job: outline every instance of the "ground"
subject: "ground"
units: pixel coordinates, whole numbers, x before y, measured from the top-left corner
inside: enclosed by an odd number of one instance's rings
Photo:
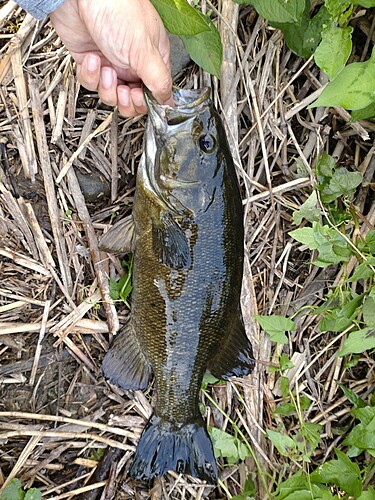
[[[220,486],[207,486],[194,479],[171,474],[150,484],[132,480],[127,474],[133,450],[152,408],[153,389],[128,395],[108,384],[101,374],[100,365],[117,325],[125,322],[129,309],[120,301],[110,305],[108,277],[118,280],[123,272],[120,259],[98,250],[98,240],[114,221],[130,213],[135,187],[134,176],[142,150],[145,118],[124,119],[76,83],[74,63],[47,21],[37,22],[11,2],[0,2],[0,128],[1,132],[0,203],[0,485],[17,476],[25,487],[39,487],[45,499],[90,498],[90,493],[104,491],[103,499],[148,498],[228,498],[244,490],[249,473],[256,486],[256,498],[271,498],[278,478],[298,470],[299,465],[279,454],[263,432],[279,424],[290,433],[299,427],[297,415],[274,417],[273,411],[282,398],[280,371],[272,371],[282,351],[293,361],[295,368],[285,373],[297,399],[305,395],[310,401],[305,419],[323,426],[319,447],[310,459],[312,468],[333,456],[333,450],[350,418],[348,401],[337,385],[339,380],[366,400],[374,387],[374,360],[364,354],[353,370],[335,355],[345,338],[340,334],[319,333],[317,316],[303,314],[304,306],[318,306],[330,286],[338,282],[343,271],[339,265],[322,269],[311,265],[311,253],[287,234],[296,227],[291,215],[308,198],[315,181],[312,169],[320,152],[326,151],[351,170],[360,170],[370,184],[373,173],[373,122],[351,123],[341,108],[308,108],[313,93],[322,88],[322,75],[312,60],[298,58],[285,46],[281,32],[270,27],[249,7],[234,8],[223,10],[227,22],[219,23],[226,47],[221,83],[199,70],[193,63],[176,75],[175,84],[183,88],[212,85],[214,101],[225,122],[242,191],[245,215],[246,251],[242,305],[247,331],[253,343],[257,364],[253,375],[210,387],[201,395],[206,423],[233,434],[235,428],[251,445],[254,454],[231,465],[219,457]],[[298,327],[285,345],[274,344],[254,320],[255,314],[293,315]],[[373,192],[367,186],[358,191],[356,200],[369,227],[374,228]],[[363,19],[355,25],[358,46],[354,52],[360,56],[372,19]],[[103,478],[95,475],[101,455],[110,448],[113,453]],[[235,38],[228,26],[235,26]]]

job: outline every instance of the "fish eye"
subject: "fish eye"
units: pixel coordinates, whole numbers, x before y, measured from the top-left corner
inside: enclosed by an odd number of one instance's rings
[[[216,146],[216,141],[214,137],[210,134],[206,134],[199,137],[199,146],[201,150],[205,153],[209,153],[213,152]]]

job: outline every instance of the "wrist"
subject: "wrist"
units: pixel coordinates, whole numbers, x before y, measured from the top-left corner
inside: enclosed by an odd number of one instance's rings
[[[52,12],[62,4],[64,0],[18,0],[17,3],[25,10],[30,14],[37,19],[41,20],[45,18],[46,16]]]

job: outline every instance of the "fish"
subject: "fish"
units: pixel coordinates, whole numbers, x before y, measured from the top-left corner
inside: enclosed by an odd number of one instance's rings
[[[130,319],[103,358],[102,370],[110,382],[125,390],[144,390],[154,377],[157,395],[154,410],[141,435],[129,472],[136,479],[148,480],[165,475],[170,470],[199,478],[211,484],[217,484],[218,472],[212,443],[199,408],[199,394],[205,370],[219,379],[244,376],[251,372],[255,364],[251,343],[245,332],[240,302],[244,254],[244,232],[242,203],[237,176],[221,118],[213,106],[210,87],[195,90],[177,89],[173,92],[174,106],[158,104],[146,88],[145,95],[149,115],[145,134],[144,149],[137,172],[136,189],[131,216],[119,222],[103,236],[99,246],[107,251],[133,251],[133,285]]]

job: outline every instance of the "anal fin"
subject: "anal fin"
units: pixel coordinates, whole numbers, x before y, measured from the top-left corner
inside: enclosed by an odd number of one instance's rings
[[[208,365],[208,370],[217,378],[226,380],[233,376],[238,377],[248,375],[253,370],[255,363],[253,356],[253,352],[251,343],[246,334],[244,327],[241,313],[239,312],[232,324],[228,325],[228,335],[221,346],[219,351],[210,361]]]
[[[130,321],[125,327],[123,331],[116,337],[112,345],[104,357],[102,365],[102,370],[105,376],[114,384],[125,390],[140,390],[144,389],[148,386],[151,376],[151,368],[142,351],[133,329]]]

